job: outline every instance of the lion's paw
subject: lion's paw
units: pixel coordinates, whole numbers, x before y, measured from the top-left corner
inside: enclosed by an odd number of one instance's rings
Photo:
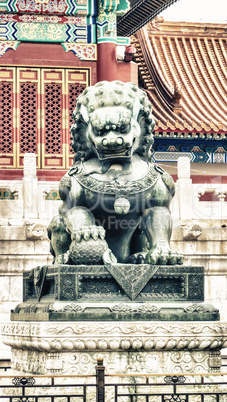
[[[140,252],[136,253],[132,255],[128,258],[127,263],[134,264],[143,264],[145,263],[146,253],[147,252]]]
[[[103,227],[99,226],[92,225],[90,226],[84,226],[77,230],[72,233],[71,236],[72,241],[69,249],[70,257],[74,264],[102,264],[102,257],[108,246],[105,240],[105,231]]]
[[[70,257],[74,264],[77,265],[85,264],[90,265],[94,264],[97,265],[103,264],[103,258],[102,260],[103,255],[107,249],[109,247],[108,246],[105,240],[103,240],[99,239],[95,240],[91,238],[89,241],[83,240],[82,238],[81,242],[72,241],[72,242],[69,249]]]
[[[70,258],[69,251],[67,251],[67,252],[63,254],[59,254],[59,255],[55,257],[55,261],[54,263],[58,265],[65,264],[69,264],[70,262]]]
[[[153,250],[148,252],[146,256],[145,263],[148,263],[154,265],[179,265],[183,264],[183,255],[174,251],[171,249],[167,249],[167,250],[160,247],[158,247]]]

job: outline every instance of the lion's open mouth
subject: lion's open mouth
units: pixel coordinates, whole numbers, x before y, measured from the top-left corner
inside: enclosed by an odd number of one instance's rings
[[[132,154],[132,147],[128,147],[130,148],[118,150],[120,149],[99,150],[97,149],[98,158],[101,160],[112,159],[114,159],[131,158]]]

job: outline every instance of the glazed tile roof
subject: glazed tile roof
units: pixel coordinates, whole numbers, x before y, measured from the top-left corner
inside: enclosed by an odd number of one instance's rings
[[[225,24],[217,24],[164,22],[163,18],[159,17],[140,30],[132,40],[133,45],[137,48],[136,61],[139,65],[140,84],[147,91],[153,106],[153,112],[156,123],[155,131],[182,132],[191,133],[193,139],[193,133],[200,133],[200,137],[208,138],[213,136],[220,139],[225,138],[227,130],[227,29]]]

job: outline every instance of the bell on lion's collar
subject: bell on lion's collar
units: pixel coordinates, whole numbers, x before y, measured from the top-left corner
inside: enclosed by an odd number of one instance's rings
[[[128,213],[130,209],[130,203],[128,199],[121,197],[122,198],[117,198],[114,203],[114,209],[116,213],[120,215],[124,215]]]

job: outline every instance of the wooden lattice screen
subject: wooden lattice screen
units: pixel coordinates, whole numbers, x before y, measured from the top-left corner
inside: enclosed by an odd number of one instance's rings
[[[90,73],[89,69],[69,69],[5,67],[0,67],[0,74],[0,167],[5,168],[23,168],[23,155],[27,152],[33,152],[37,154],[37,167],[43,169],[50,169],[54,168],[67,169],[71,166],[73,158],[73,153],[71,148],[70,129],[72,122],[72,113],[75,107],[77,96],[89,85],[90,79]]]

